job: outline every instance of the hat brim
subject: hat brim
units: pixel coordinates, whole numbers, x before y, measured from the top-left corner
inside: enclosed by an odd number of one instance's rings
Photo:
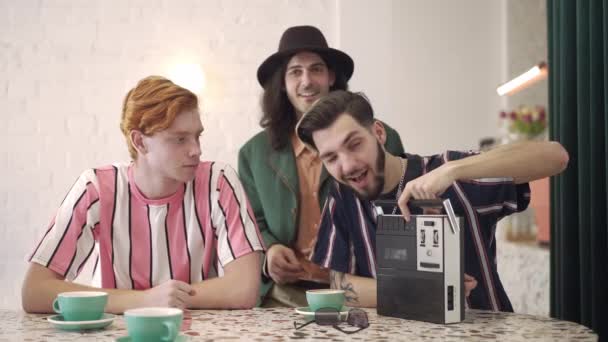
[[[308,51],[316,53],[322,56],[326,62],[331,65],[332,70],[343,75],[346,81],[350,79],[354,70],[354,63],[351,57],[339,50],[331,48],[308,47],[298,47],[300,48],[280,51],[268,57],[259,67],[257,71],[257,78],[260,85],[264,87],[274,71],[278,69],[283,61],[297,53],[303,51]]]

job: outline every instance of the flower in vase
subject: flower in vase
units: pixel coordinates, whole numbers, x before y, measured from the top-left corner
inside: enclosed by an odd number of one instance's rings
[[[547,117],[545,108],[542,106],[521,106],[513,111],[512,111],[507,115],[505,111],[500,112],[499,116],[502,120],[506,120],[508,125],[508,130],[515,135],[530,139],[539,136],[546,130],[547,124]]]

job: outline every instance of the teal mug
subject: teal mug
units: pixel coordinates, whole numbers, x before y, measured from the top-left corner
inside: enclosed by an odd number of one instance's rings
[[[329,289],[319,289],[315,290],[306,290],[306,297],[309,307],[313,311],[317,311],[318,309],[327,307],[337,309],[335,310],[341,311],[344,304],[345,298],[345,290]]]
[[[137,342],[163,342],[174,341],[177,337],[182,323],[183,315],[183,311],[177,308],[155,307],[145,307],[125,311],[124,316],[126,323],[129,336],[132,341]]]
[[[92,291],[74,291],[72,292],[67,292],[59,293],[53,303],[53,307],[54,311],[62,315],[65,321],[89,321],[98,320],[102,318],[108,298],[108,294],[104,292]]]

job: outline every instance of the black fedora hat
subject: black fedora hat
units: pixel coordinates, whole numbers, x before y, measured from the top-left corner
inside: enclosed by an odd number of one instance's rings
[[[257,77],[260,84],[263,87],[272,74],[280,65],[285,59],[301,51],[309,51],[317,53],[331,66],[334,72],[343,74],[347,82],[352,75],[354,68],[354,63],[350,56],[343,52],[329,47],[325,38],[321,31],[317,28],[312,26],[295,26],[287,29],[283,34],[279,43],[278,51],[266,59],[259,67],[257,71]]]

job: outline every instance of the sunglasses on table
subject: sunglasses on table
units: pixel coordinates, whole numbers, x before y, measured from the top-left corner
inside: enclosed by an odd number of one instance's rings
[[[300,325],[294,322],[294,328],[297,330],[302,328],[314,322],[319,325],[324,326],[330,326],[346,334],[352,334],[360,331],[368,327],[369,323],[366,312],[360,309],[350,309],[347,314],[346,323],[359,329],[354,330],[345,330],[338,325],[343,321],[341,318],[341,314],[336,308],[327,308],[321,308],[314,313],[314,319]]]

